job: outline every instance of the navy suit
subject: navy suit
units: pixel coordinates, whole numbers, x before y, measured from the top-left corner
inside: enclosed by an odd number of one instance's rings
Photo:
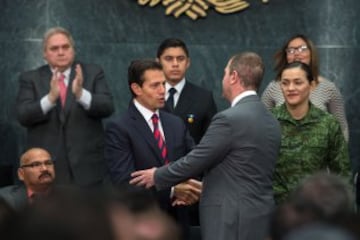
[[[145,169],[162,166],[164,163],[152,131],[144,118],[134,105],[133,101],[131,101],[127,112],[120,117],[111,119],[107,124],[105,132],[106,136],[105,141],[105,158],[108,164],[112,181],[115,184],[123,184],[129,182],[131,173],[137,170]],[[193,141],[181,119],[173,115],[160,110],[159,115],[164,132],[166,145],[168,152],[168,160],[171,162],[185,155],[193,146]],[[158,192],[153,189],[159,202],[161,208],[173,214],[175,209],[175,216],[179,221],[179,215],[184,215],[177,210],[185,208],[175,207],[171,207],[170,188]]]

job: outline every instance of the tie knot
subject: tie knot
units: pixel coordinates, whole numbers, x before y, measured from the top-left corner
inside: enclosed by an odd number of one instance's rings
[[[65,79],[65,75],[62,73],[60,73],[58,79],[60,82],[64,81]]]
[[[157,114],[153,114],[151,118],[153,123],[156,124],[158,123],[158,120],[159,118]]]
[[[172,96],[178,91],[174,88],[170,88],[168,91],[171,96]]]

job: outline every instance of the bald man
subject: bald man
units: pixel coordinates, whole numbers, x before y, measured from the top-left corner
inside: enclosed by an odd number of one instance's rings
[[[23,183],[22,185],[18,185],[10,186],[0,189],[0,197],[6,200],[15,210],[19,210],[24,207],[31,202],[35,195],[47,195],[51,190],[55,177],[54,165],[50,155],[47,151],[41,148],[31,148],[22,155],[20,159],[20,166],[18,169],[18,177]]]

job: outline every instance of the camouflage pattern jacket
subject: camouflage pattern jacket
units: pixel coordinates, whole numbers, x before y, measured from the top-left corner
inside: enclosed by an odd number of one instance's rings
[[[274,178],[274,191],[277,202],[282,202],[304,177],[321,170],[328,171],[347,177],[350,176],[350,162],[348,152],[347,144],[342,133],[340,125],[332,115],[317,108],[310,102],[310,107],[306,116],[300,120],[294,120],[287,110],[285,103],[271,110],[280,123],[282,134],[280,154],[276,167]]]

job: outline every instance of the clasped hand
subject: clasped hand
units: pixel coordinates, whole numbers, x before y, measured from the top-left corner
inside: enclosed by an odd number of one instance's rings
[[[198,181],[194,179],[190,179],[186,181],[178,184],[174,188],[174,200],[171,205],[190,205],[196,203],[199,199],[201,194],[202,188],[202,182]],[[149,188],[155,185],[154,176],[156,169],[154,166],[154,168],[143,170],[136,171],[131,174],[132,179],[130,180],[130,184],[144,187]]]

